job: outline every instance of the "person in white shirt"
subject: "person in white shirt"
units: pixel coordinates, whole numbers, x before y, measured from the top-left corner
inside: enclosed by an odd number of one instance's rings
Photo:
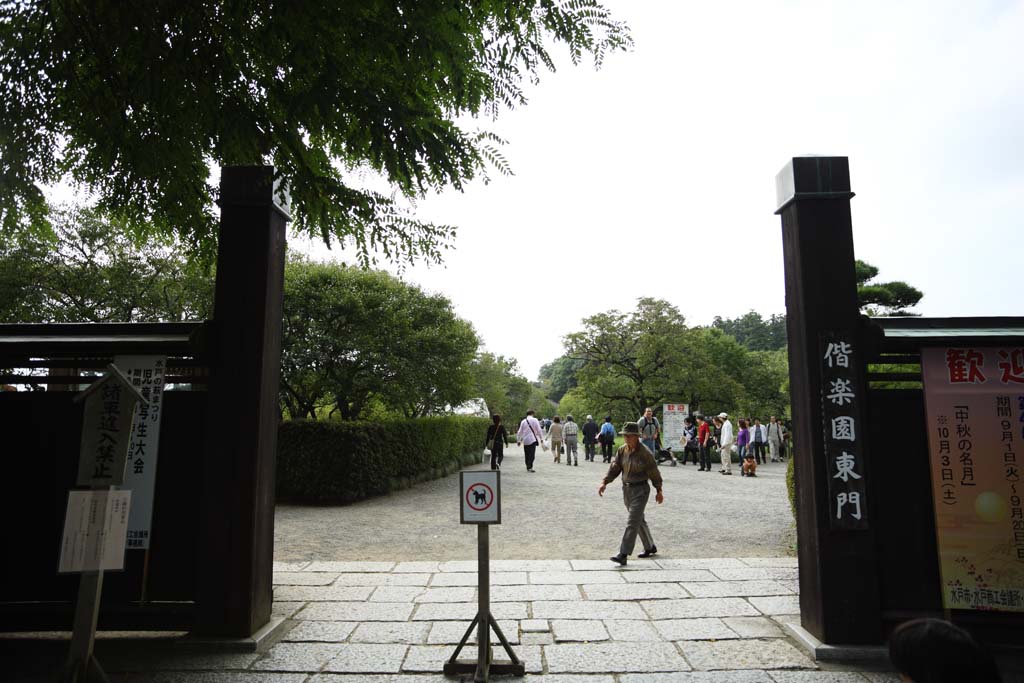
[[[733,428],[728,419],[727,413],[721,412],[717,417],[717,421],[721,422],[721,434],[719,443],[721,463],[722,468],[719,473],[726,475],[731,475],[731,461],[732,447],[735,441]]]
[[[524,450],[524,454],[526,466],[528,472],[534,472],[533,466],[537,447],[541,439],[542,428],[538,420],[534,417],[535,411],[531,409],[527,411],[527,415],[521,423],[517,432],[517,444],[522,444]]]

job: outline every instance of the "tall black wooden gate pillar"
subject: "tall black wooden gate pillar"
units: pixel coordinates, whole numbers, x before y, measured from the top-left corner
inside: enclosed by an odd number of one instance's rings
[[[203,464],[202,532],[199,551],[197,633],[243,638],[252,635],[269,621],[271,611],[276,438],[279,418],[278,396],[287,213],[275,202],[272,167],[227,167],[222,170],[220,202],[221,213],[208,396],[208,450],[195,456]]]
[[[881,522],[871,517],[865,483],[869,474],[864,403],[866,399],[857,301],[850,203],[852,196],[848,160],[844,157],[802,157],[792,159],[777,176],[778,211],[782,219],[796,479],[801,626],[827,645],[881,643],[878,570],[872,525]]]

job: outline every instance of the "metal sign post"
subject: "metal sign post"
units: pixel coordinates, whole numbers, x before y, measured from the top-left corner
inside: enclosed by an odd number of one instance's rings
[[[460,523],[465,524],[476,524],[478,529],[478,611],[450,659],[445,663],[443,671],[446,676],[455,676],[466,673],[474,673],[474,683],[484,683],[489,680],[490,673],[525,676],[525,666],[517,657],[490,611],[489,548],[489,524],[501,524],[500,497],[500,471],[461,471],[460,476]],[[478,652],[476,661],[460,661],[456,659],[476,626]],[[492,627],[511,661],[494,663],[490,639]]]

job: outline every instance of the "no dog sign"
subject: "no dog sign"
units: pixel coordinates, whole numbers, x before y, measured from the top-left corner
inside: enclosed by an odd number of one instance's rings
[[[500,471],[461,471],[460,476],[460,490],[461,494],[460,517],[460,522],[464,524],[500,524]]]

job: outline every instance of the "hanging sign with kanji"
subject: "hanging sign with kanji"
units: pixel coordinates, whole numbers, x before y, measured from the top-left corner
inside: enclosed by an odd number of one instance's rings
[[[832,331],[820,333],[820,357],[822,372],[821,396],[824,444],[824,455],[827,464],[830,507],[830,529],[859,530],[868,529],[868,511],[862,445],[865,436],[859,417],[862,413],[863,393],[860,386],[860,369],[852,335]]]
[[[500,471],[495,470],[485,471],[460,471],[460,523],[465,524],[501,524],[500,499]]]
[[[922,357],[931,474],[944,608],[1024,612],[1024,482],[1020,481],[1024,453],[1024,348],[1016,347],[923,348]]]
[[[81,487],[102,488],[123,483],[125,466],[131,435],[133,418],[137,404],[147,402],[138,390],[134,388],[124,374],[113,365],[108,365],[106,373],[75,398],[75,402],[84,402],[84,406],[78,475],[76,485]]]

